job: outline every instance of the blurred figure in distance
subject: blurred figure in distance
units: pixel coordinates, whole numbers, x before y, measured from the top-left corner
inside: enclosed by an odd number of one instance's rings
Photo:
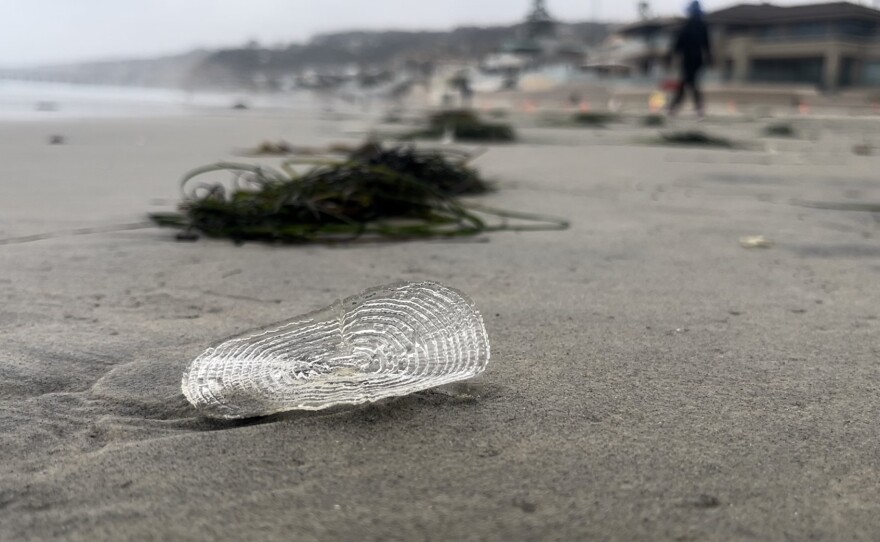
[[[692,93],[698,115],[702,118],[705,113],[703,96],[699,86],[699,78],[702,68],[712,63],[712,54],[708,28],[704,18],[702,9],[699,0],[693,0],[687,8],[688,19],[678,33],[672,45],[668,60],[669,65],[675,57],[680,60],[681,78],[676,94],[669,107],[669,115],[675,115],[685,99],[685,94],[688,90]]]

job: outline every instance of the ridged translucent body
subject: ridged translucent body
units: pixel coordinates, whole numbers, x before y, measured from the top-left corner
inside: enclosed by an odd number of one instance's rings
[[[319,410],[342,404],[359,404],[402,395],[474,377],[484,371],[490,358],[490,346],[482,318],[471,300],[460,292],[435,282],[395,284],[371,289],[315,312],[229,340],[211,348],[195,359],[183,377],[182,390],[189,401],[204,414],[212,417],[232,419],[260,416],[291,410]]]

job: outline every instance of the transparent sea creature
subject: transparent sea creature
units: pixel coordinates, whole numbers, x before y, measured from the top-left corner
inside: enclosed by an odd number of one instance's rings
[[[182,380],[182,392],[198,410],[210,417],[233,419],[261,416],[292,410],[319,410],[338,405],[354,405],[407,394],[471,378],[485,371],[490,357],[490,347],[482,317],[468,297],[457,290],[432,282],[396,284],[374,288],[315,312],[230,339],[210,348],[194,360]]]

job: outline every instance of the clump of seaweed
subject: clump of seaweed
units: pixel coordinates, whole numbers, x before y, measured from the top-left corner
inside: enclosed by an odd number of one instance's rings
[[[247,151],[245,154],[252,156],[276,156],[293,154],[295,151],[294,147],[285,141],[282,140],[275,142],[267,140],[262,142],[254,148]]]
[[[386,124],[400,124],[404,122],[404,117],[401,111],[397,110],[391,110],[386,113],[382,118],[382,122]]]
[[[573,115],[572,120],[575,124],[592,127],[597,127],[601,128],[614,121],[617,120],[617,116],[611,113],[595,112],[580,112]]]
[[[477,170],[469,165],[479,154],[461,150],[449,149],[420,150],[411,145],[405,145],[387,148],[376,142],[369,142],[361,146],[346,148],[338,145],[330,148],[331,152],[343,151],[348,161],[359,162],[368,167],[389,170],[401,175],[407,175],[419,182],[425,184],[445,196],[454,196],[483,194],[494,190],[493,185],[481,177]]]
[[[280,170],[246,164],[222,163],[197,169],[186,175],[182,182],[184,198],[178,213],[153,214],[149,217],[156,225],[200,232],[209,237],[293,243],[347,241],[360,238],[402,239],[465,236],[499,230],[554,230],[568,228],[567,221],[504,211],[462,202],[456,196],[483,193],[492,188],[468,163],[472,155],[457,151],[421,151],[406,145],[389,148],[370,142],[341,158],[303,158],[288,160]],[[196,183],[204,175],[218,171],[235,173],[232,186],[222,183]],[[511,225],[506,219],[532,220],[543,224]],[[485,215],[504,219],[498,224],[488,224]]]
[[[665,126],[666,122],[666,118],[662,115],[656,114],[651,114],[643,117],[641,123],[644,127],[661,127]]]
[[[853,146],[853,153],[859,156],[872,156],[875,152],[875,148],[871,145],[867,143],[861,143]]]
[[[516,140],[516,133],[510,125],[505,123],[485,122],[477,114],[470,110],[463,109],[444,111],[432,114],[429,118],[427,128],[403,135],[401,139],[407,140],[416,139],[439,139],[450,133],[457,141],[471,142],[511,142]]]
[[[735,143],[725,138],[711,135],[701,131],[691,130],[693,131],[681,131],[662,134],[662,141],[667,144],[689,146],[700,146],[732,149],[738,147]]]
[[[767,125],[764,129],[764,135],[772,137],[783,137],[787,138],[796,137],[797,133],[794,127],[789,123],[780,122]]]

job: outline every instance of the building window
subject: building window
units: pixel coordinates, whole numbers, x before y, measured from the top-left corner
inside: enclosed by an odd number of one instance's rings
[[[875,86],[880,86],[880,59],[871,59],[865,63],[863,75],[864,75],[863,80],[866,85]]]
[[[848,87],[853,86],[856,82],[856,69],[857,63],[855,59],[851,58],[843,58],[841,61],[841,69],[839,75],[838,85],[841,87]]]
[[[780,26],[773,25],[771,26],[763,26],[758,28],[757,33],[758,37],[762,39],[770,40],[779,39],[785,37],[786,33],[784,32],[784,28]]]
[[[798,37],[823,37],[829,34],[829,27],[828,23],[822,22],[816,23],[802,23],[793,25],[789,28],[791,36]]]
[[[847,21],[840,21],[835,24],[838,36],[844,37],[867,38],[876,35],[876,28],[874,24],[868,21],[849,20]]]
[[[800,59],[756,59],[751,62],[750,78],[753,82],[772,83],[796,83],[822,85],[823,81],[824,58],[802,58]]]

